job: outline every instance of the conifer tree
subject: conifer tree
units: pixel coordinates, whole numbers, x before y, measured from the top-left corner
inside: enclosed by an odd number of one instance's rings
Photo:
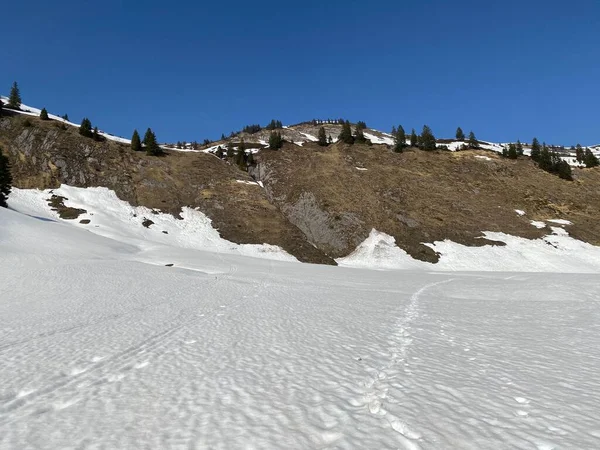
[[[395,126],[392,126],[391,135],[394,136],[397,134],[397,130]]]
[[[223,134],[225,133],[222,133],[221,138],[221,140],[225,140],[226,138],[227,137]]]
[[[516,148],[518,156],[523,156],[524,152],[522,143],[518,139],[516,146]]]
[[[142,147],[140,137],[138,132],[135,128],[131,139],[131,149],[134,151],[141,151]]]
[[[356,129],[365,130],[367,127],[366,122],[362,121],[358,121],[356,124]]]
[[[243,138],[242,138],[239,145],[237,150],[235,163],[242,169],[245,167],[245,142]]]
[[[406,135],[405,131],[402,126],[403,125],[399,125],[395,132],[393,136],[394,138],[394,152],[399,153],[403,151],[406,146]]]
[[[328,144],[332,144],[333,143],[333,139],[330,133],[328,136]]]
[[[471,131],[469,135],[468,143],[469,147],[473,149],[477,149],[479,146],[478,142],[473,131]]]
[[[538,164],[540,168],[546,171],[551,171],[552,165],[552,158],[548,148],[545,142],[544,142],[541,149],[539,158],[538,160]]]
[[[354,137],[352,134],[351,126],[349,121],[345,121],[342,126],[342,130],[339,136],[338,137],[339,140],[347,144],[353,145],[354,141]]]
[[[0,117],[2,117],[3,111],[3,105],[4,105],[2,100],[0,98]]]
[[[10,164],[8,158],[2,153],[2,149],[0,147],[0,207],[7,207],[7,200],[12,188],[12,179],[10,169]]]
[[[91,122],[88,118],[84,118],[81,123],[80,127],[79,128],[79,134],[85,137],[92,137],[93,133],[92,132],[92,126]]]
[[[11,89],[7,106],[7,108],[19,110],[21,105],[21,101],[20,90],[19,90],[17,82],[15,81],[12,86]]]
[[[46,108],[43,108],[40,113],[40,116],[39,116],[41,120],[49,120],[49,117]]]
[[[226,149],[227,149],[226,153],[226,157],[230,158],[234,156],[235,152],[235,150],[232,142],[231,141],[227,143],[227,145]]]
[[[320,127],[319,131],[318,132],[318,145],[322,146],[326,146],[328,145],[327,140],[326,132],[324,127]]]
[[[585,159],[585,153],[581,145],[578,143],[575,149],[576,154],[576,158],[577,162],[581,164],[584,163]]]
[[[561,160],[558,165],[558,174],[559,178],[571,181],[573,180],[572,175],[572,171],[570,166],[566,161],[562,160]]]
[[[361,125],[359,128],[358,124],[355,129],[354,140],[354,142],[359,143],[365,143],[368,141],[365,137],[363,131],[364,129]]]
[[[541,150],[539,142],[537,138],[533,138],[533,140],[531,146],[531,158],[535,161],[537,162],[540,158]]]
[[[584,162],[586,166],[586,168],[590,168],[598,166],[600,163],[598,159],[592,152],[589,148],[586,148],[584,155]]]
[[[215,155],[220,159],[222,159],[224,154],[223,151],[222,147],[219,145],[217,148]]]
[[[510,143],[508,149],[508,155],[507,153],[508,158],[513,159],[517,159],[518,157],[518,153],[516,145],[514,143]]]
[[[146,153],[151,156],[159,156],[163,154],[163,152],[157,142],[155,133],[149,127],[145,134],[143,142],[145,146]]]
[[[434,136],[430,128],[426,125],[424,125],[420,136],[419,141],[420,148],[424,150],[431,151],[436,149],[436,141]]]
[[[460,141],[464,141],[465,139],[465,135],[461,127],[458,127],[456,131],[456,140]]]
[[[281,133],[277,131],[272,131],[269,138],[269,148],[275,150],[280,149],[283,145],[283,141]]]
[[[410,139],[410,146],[413,147],[417,147],[418,145],[418,137],[414,128],[413,128],[411,132]]]
[[[62,117],[63,120],[68,121],[69,121],[69,117],[68,114],[64,114]]]

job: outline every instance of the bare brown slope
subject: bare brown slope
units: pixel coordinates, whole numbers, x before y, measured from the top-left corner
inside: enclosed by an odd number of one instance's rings
[[[150,157],[141,152],[132,152],[128,146],[111,141],[97,142],[80,136],[76,128],[68,127],[64,129],[56,122],[21,116],[0,119],[0,145],[11,161],[15,187],[25,188],[54,188],[63,183],[79,187],[104,186],[114,190],[120,198],[134,205],[141,205],[178,215],[183,206],[197,207],[213,220],[213,224],[224,238],[234,242],[278,245],[302,261],[329,264],[334,262],[309,243],[301,231],[292,225],[268,199],[262,189],[256,185],[239,183],[235,180],[251,180],[246,174],[211,155],[195,153],[168,152],[165,157]]]
[[[340,143],[326,148],[307,143],[301,148],[288,144],[279,152],[265,151],[260,154],[257,174],[263,181],[271,198],[291,221],[301,229],[314,244],[333,257],[345,256],[366,238],[372,227],[394,236],[398,245],[414,257],[435,262],[438,255],[420,243],[448,239],[469,245],[482,245],[490,242],[480,238],[483,231],[499,231],[528,238],[536,238],[548,233],[548,230],[538,230],[530,224],[531,220],[565,218],[575,223],[567,229],[575,237],[596,245],[600,245],[600,169],[574,169],[575,182],[567,182],[537,168],[528,157],[514,161],[501,158],[494,153],[478,151],[452,152],[409,150],[401,154],[392,153],[386,146],[346,145]],[[514,209],[527,211],[527,216],[519,217]],[[475,155],[490,157],[489,161]]]

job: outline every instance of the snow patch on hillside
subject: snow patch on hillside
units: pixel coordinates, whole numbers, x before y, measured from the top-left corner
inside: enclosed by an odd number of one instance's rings
[[[397,247],[393,237],[373,229],[367,239],[350,255],[336,260],[342,266],[383,269],[413,269],[451,271],[546,272],[579,273],[600,273],[600,248],[572,238],[563,228],[551,227],[552,233],[540,239],[530,240],[498,232],[484,232],[485,239],[504,243],[507,245],[485,245],[481,247],[470,247],[447,240],[424,244],[440,255],[440,261],[435,264],[415,260],[403,250]]]
[[[192,249],[287,261],[297,261],[295,257],[287,253],[280,248],[269,244],[237,244],[223,239],[213,227],[210,219],[200,211],[190,208],[182,208],[180,220],[168,214],[142,207],[135,207],[117,197],[115,192],[104,187],[80,188],[64,185],[59,188],[51,190],[27,190],[14,188],[9,198],[9,206],[13,209],[28,215],[56,220],[62,220],[46,203],[53,194],[66,197],[65,206],[82,209],[87,211],[75,220],[64,220],[74,226],[84,228],[96,234],[129,244],[133,243],[141,249],[148,249],[157,244]],[[143,225],[146,220],[154,222],[147,227]],[[90,220],[89,224],[81,224],[80,220]],[[245,183],[256,185],[256,183],[243,181]]]

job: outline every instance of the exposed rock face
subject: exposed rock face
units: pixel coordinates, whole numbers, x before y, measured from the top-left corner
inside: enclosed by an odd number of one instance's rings
[[[264,190],[255,184],[237,183],[238,179],[251,181],[247,174],[211,155],[195,153],[168,152],[165,157],[151,157],[142,152],[133,152],[128,146],[111,141],[97,142],[79,135],[77,129],[72,127],[63,128],[59,123],[50,121],[44,122],[32,117],[15,116],[0,118],[0,144],[11,161],[15,187],[44,189],[59,187],[62,183],[80,187],[103,186],[115,191],[120,198],[134,205],[140,205],[178,215],[183,206],[197,207],[208,216],[224,238],[237,243],[268,244],[278,245],[304,262],[332,264],[333,260],[309,243],[303,233],[288,221],[277,208],[269,202]],[[25,120],[33,124],[27,127]]]

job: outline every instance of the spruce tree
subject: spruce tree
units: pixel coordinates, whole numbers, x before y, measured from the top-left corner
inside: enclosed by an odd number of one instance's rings
[[[366,143],[367,139],[365,137],[363,131],[364,129],[361,125],[359,128],[358,123],[355,129],[354,139],[354,142],[359,143]]]
[[[79,134],[85,137],[92,137],[93,133],[92,132],[92,126],[91,122],[88,118],[84,118],[81,123],[80,127],[79,128]]]
[[[159,156],[163,154],[162,150],[159,146],[157,142],[156,137],[153,131],[149,127],[145,134],[143,142],[145,146],[146,153],[151,156]]]
[[[431,151],[436,149],[436,141],[434,136],[430,128],[426,125],[424,125],[421,134],[419,138],[419,142],[420,148],[424,150]]]
[[[272,131],[269,138],[269,148],[273,150],[275,150],[280,149],[283,145],[283,141],[281,133],[277,131]]]
[[[590,168],[598,166],[600,163],[598,159],[592,152],[589,148],[586,148],[584,156],[584,162],[586,166],[586,168]]]
[[[222,147],[219,145],[217,148],[216,153],[215,153],[218,158],[221,159],[223,158],[224,154]]]
[[[12,179],[10,169],[10,164],[8,158],[2,153],[2,149],[0,147],[0,207],[7,207],[7,203],[8,197],[11,191],[12,183]]]
[[[533,138],[533,140],[531,146],[531,153],[530,155],[533,160],[537,162],[539,160],[541,152],[540,144],[537,138]]]
[[[69,121],[69,117],[68,114],[64,114],[62,117],[63,120],[68,121]]]
[[[46,108],[43,108],[40,113],[40,116],[39,116],[41,120],[49,120],[49,117]]]
[[[516,145],[514,143],[510,143],[509,145],[507,154],[508,158],[513,159],[517,159],[518,157],[518,153]]]
[[[142,147],[140,137],[138,132],[135,128],[131,139],[131,149],[134,151],[141,151]]]
[[[516,146],[516,148],[518,156],[522,156],[524,155],[524,151],[522,143],[518,139]]]
[[[406,146],[406,135],[405,131],[401,125],[399,125],[394,135],[394,152],[399,153],[403,151]]]
[[[413,147],[417,147],[418,145],[418,137],[414,128],[413,128],[411,132],[410,139],[410,146]]]
[[[469,147],[473,149],[477,149],[479,146],[478,142],[473,131],[471,131],[469,135],[468,143]]]
[[[342,130],[339,136],[338,137],[339,140],[347,144],[348,144],[352,145],[354,142],[354,138],[352,134],[351,126],[349,121],[345,121],[342,126]]]
[[[552,165],[552,157],[547,146],[545,142],[544,142],[541,149],[540,154],[538,161],[538,164],[541,169],[547,171],[551,171]]]
[[[356,129],[365,130],[367,127],[366,122],[362,121],[358,121],[356,124]]]
[[[584,163],[585,159],[585,153],[581,145],[578,143],[575,150],[576,154],[576,158],[577,162],[581,164]]]
[[[2,117],[3,111],[3,105],[4,105],[2,100],[0,98],[0,117]]]
[[[327,139],[326,132],[324,127],[320,127],[319,131],[318,132],[318,145],[323,146],[327,146],[328,144]]]
[[[9,102],[8,100],[7,108],[18,110],[19,110],[21,105],[21,101],[20,90],[19,90],[17,82],[15,81],[12,86],[9,97]]]
[[[226,157],[230,158],[234,156],[235,152],[234,146],[232,142],[231,141],[227,143],[227,145],[226,149],[227,149],[226,153]]]
[[[464,141],[465,139],[465,135],[461,127],[458,127],[456,131],[456,140],[460,141]]]
[[[97,125],[93,130],[92,137],[95,141],[100,141],[101,139],[98,130]]]
[[[245,167],[245,142],[243,138],[242,138],[238,147],[237,153],[236,154],[236,158],[235,162],[238,167],[242,169]]]

